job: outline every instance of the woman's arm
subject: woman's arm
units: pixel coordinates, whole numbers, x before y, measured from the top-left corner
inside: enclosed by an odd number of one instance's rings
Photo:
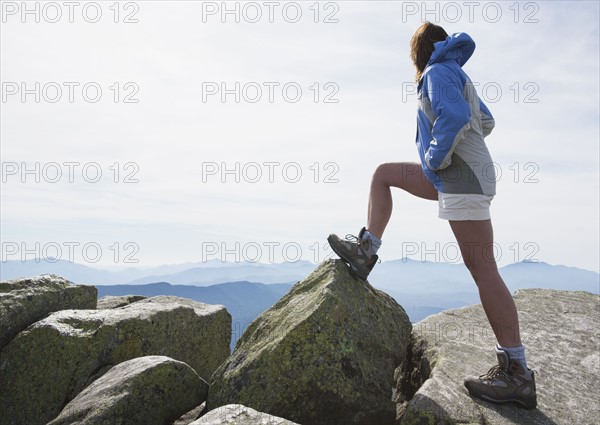
[[[426,89],[433,111],[436,116],[431,133],[432,137],[429,147],[425,153],[425,160],[429,168],[433,170],[439,170],[451,165],[451,155],[456,145],[466,131],[470,128],[471,112],[470,106],[463,96],[464,85],[457,75],[445,66],[439,65],[431,68],[425,75],[424,89]]]

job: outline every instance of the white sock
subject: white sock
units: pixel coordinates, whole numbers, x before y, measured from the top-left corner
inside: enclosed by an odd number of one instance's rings
[[[375,255],[382,244],[382,241],[374,235],[369,232],[366,229],[362,236],[363,241],[364,240],[369,239],[371,240],[371,247],[369,251],[369,255]]]
[[[514,359],[520,361],[526,370],[528,369],[527,362],[525,356],[525,349],[526,347],[522,345],[518,347],[502,347],[498,345],[498,349],[505,350],[508,354],[510,359]]]

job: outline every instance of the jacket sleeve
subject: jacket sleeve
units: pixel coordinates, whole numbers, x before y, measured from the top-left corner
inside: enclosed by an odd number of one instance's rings
[[[485,105],[481,99],[479,99],[480,107],[480,112],[481,120],[482,124],[483,136],[486,137],[490,134],[495,126],[495,121],[490,111],[486,105]]]
[[[470,128],[471,112],[470,107],[463,94],[464,85],[455,73],[444,66],[437,66],[430,69],[425,76],[426,89],[433,111],[437,117],[434,122],[431,133],[432,139],[424,157],[427,165],[431,170],[439,170],[448,167],[451,162],[451,156],[454,148],[465,132]]]

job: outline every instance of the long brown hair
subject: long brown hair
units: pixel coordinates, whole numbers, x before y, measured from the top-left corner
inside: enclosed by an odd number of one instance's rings
[[[416,68],[416,81],[419,82],[430,58],[434,50],[434,42],[443,41],[449,36],[442,27],[429,22],[425,22],[414,33],[410,41],[411,58]]]

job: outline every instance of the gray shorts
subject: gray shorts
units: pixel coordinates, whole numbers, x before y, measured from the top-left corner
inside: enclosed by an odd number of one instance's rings
[[[490,219],[490,204],[494,196],[479,194],[450,194],[438,192],[439,218],[447,220],[457,221],[476,220],[485,220]]]

